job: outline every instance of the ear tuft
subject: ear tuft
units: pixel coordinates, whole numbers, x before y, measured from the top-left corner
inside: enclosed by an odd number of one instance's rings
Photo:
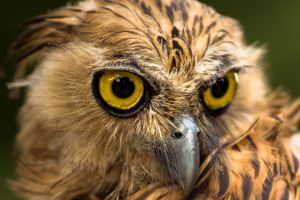
[[[30,74],[38,65],[40,61],[44,58],[47,53],[53,49],[59,48],[62,45],[74,40],[78,28],[84,21],[85,17],[90,11],[95,9],[96,5],[95,1],[87,1],[85,2],[81,2],[77,5],[73,6],[69,6],[52,11],[47,14],[37,16],[25,21],[23,24],[27,27],[27,30],[18,37],[11,46],[9,54],[9,59],[16,68],[13,80],[14,84],[9,84],[9,88],[13,89],[10,96],[17,97],[19,92],[15,90],[19,90],[20,86],[24,86],[24,81],[17,81],[24,79],[26,75]],[[0,72],[0,78],[2,73]]]

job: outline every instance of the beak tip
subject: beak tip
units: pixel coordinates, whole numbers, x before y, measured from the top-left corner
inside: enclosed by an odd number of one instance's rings
[[[184,162],[186,163],[185,167],[181,172],[183,189],[184,191],[189,192],[193,189],[196,179],[196,175],[198,171],[199,167],[199,148],[193,148],[189,154],[190,155],[190,159],[188,159]]]

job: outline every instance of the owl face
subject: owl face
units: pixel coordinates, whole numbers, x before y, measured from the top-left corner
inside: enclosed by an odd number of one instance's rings
[[[245,44],[238,24],[230,18],[223,17],[207,6],[194,1],[133,1],[125,0],[120,2],[108,1],[91,1],[80,3],[76,9],[57,10],[61,14],[65,14],[66,18],[45,18],[43,22],[52,25],[52,32],[45,27],[44,31],[38,34],[60,44],[45,50],[43,54],[39,53],[42,58],[38,67],[30,78],[31,84],[29,88],[27,103],[28,113],[34,113],[33,117],[52,138],[50,147],[58,150],[67,171],[77,169],[82,171],[96,169],[101,176],[105,176],[108,169],[118,163],[121,175],[119,182],[146,183],[153,180],[165,183],[174,182],[189,191],[194,183],[198,168],[207,155],[227,140],[244,131],[264,106],[263,99],[266,89],[258,64],[260,51]],[[29,42],[26,47],[32,48],[45,42],[37,33],[38,40]],[[55,20],[64,25],[64,30],[54,26]],[[45,37],[48,31],[52,33]]]

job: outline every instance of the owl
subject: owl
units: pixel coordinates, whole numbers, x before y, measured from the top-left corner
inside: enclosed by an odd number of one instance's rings
[[[264,74],[263,61],[264,49],[246,42],[241,27],[237,21],[219,14],[209,6],[194,0],[85,0],[30,19],[25,22],[27,29],[12,45],[17,64],[14,82],[10,86],[13,91],[26,86],[26,98],[19,115],[19,132],[16,138],[16,150],[18,157],[16,173],[16,180],[10,181],[11,188],[26,199],[35,200],[108,200],[112,199],[149,200],[167,199],[171,200],[238,199],[300,199],[300,137],[296,133],[300,118],[300,101],[291,102],[283,91],[271,91]]]

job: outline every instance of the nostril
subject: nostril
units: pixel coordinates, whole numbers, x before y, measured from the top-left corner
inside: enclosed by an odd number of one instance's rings
[[[173,135],[173,137],[177,139],[181,139],[183,136],[184,135],[180,132],[175,132]]]

